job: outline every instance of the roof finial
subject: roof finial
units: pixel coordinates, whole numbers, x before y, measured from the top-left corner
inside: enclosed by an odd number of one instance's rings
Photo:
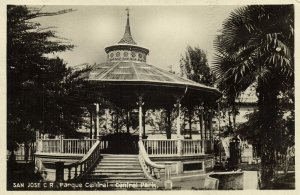
[[[124,9],[127,11],[127,18],[129,18],[129,8]]]
[[[122,39],[117,43],[121,44],[136,44],[132,37],[130,29],[129,16],[129,10],[128,8],[124,9],[127,11],[127,21],[125,29],[125,32]]]

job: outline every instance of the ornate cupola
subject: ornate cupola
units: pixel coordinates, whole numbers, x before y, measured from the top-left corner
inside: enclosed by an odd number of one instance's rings
[[[105,48],[105,51],[107,54],[108,61],[129,61],[142,62],[146,62],[147,55],[149,54],[149,50],[146,48],[137,45],[137,44],[133,39],[131,34],[129,16],[129,9],[125,9],[127,10],[127,21],[124,34],[122,39],[116,44]]]

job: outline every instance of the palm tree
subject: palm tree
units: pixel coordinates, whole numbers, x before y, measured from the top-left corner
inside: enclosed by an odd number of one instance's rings
[[[279,101],[281,93],[294,86],[294,9],[293,5],[252,5],[242,7],[235,10],[223,24],[223,28],[220,35],[216,39],[215,44],[216,52],[213,70],[217,76],[217,82],[219,87],[229,99],[229,102],[233,102],[241,93],[251,86],[255,86],[258,98],[259,116],[259,125],[257,128],[260,130],[262,167],[261,178],[263,186],[267,186],[274,180],[274,170],[276,164],[275,155],[277,144],[280,144],[279,130],[276,124],[279,114]]]

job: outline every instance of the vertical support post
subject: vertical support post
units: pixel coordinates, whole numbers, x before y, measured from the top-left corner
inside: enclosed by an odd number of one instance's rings
[[[92,139],[93,135],[93,113],[90,109],[90,139]]]
[[[61,133],[60,138],[60,153],[64,153],[64,142],[63,141],[64,137]]]
[[[212,121],[213,115],[213,111],[210,107],[209,112],[209,130],[210,144],[210,149],[212,153],[213,149],[213,145],[214,147],[213,140],[213,130]]]
[[[138,97],[139,101],[138,99],[139,113],[139,140],[142,140],[142,131],[143,127],[142,122],[142,116],[143,108],[142,110],[143,102],[143,98],[141,95]]]
[[[39,131],[36,131],[36,141],[38,141],[40,137],[39,135]]]
[[[99,128],[99,103],[95,103],[95,108],[96,106],[95,110],[96,112],[95,115],[96,113],[95,122],[95,126],[94,139],[97,139]]]
[[[210,109],[208,110],[209,114],[209,121],[208,119],[209,126],[209,139],[212,139],[213,132],[211,131],[213,130],[212,127],[212,116],[213,114],[212,109]]]
[[[114,113],[115,112],[111,111],[111,127],[114,131]]]
[[[182,147],[181,144],[181,135],[180,131],[181,127],[181,121],[180,117],[181,113],[181,107],[180,100],[182,100],[178,98],[177,101],[177,107],[178,111],[177,122],[176,120],[177,124],[177,152],[178,156],[181,156]]]
[[[171,120],[171,108],[167,107],[166,110],[166,114],[167,126],[166,133],[167,139],[171,139],[171,133],[172,135],[171,128],[172,128],[171,125],[172,127]]]
[[[56,170],[56,174],[55,181],[58,182],[63,182],[64,180],[64,162],[56,162],[55,164]]]
[[[36,134],[36,150],[37,152],[42,151],[42,140],[41,142],[39,131],[37,131]]]
[[[208,127],[207,122],[207,117],[208,119],[207,114],[207,109],[204,108],[204,140],[207,140],[207,125]]]
[[[199,110],[200,114],[199,117],[200,131],[201,140],[203,140],[203,112],[204,108],[202,104],[200,107],[199,105]]]
[[[189,138],[192,139],[192,107],[190,107],[188,108],[189,120]]]
[[[143,129],[143,133],[142,137],[145,138],[146,138],[145,125],[146,127],[145,120],[146,110],[144,107],[142,114],[142,119]]]
[[[219,139],[219,162],[223,161],[222,160],[222,155],[221,151],[222,145],[221,137],[220,126],[220,119],[221,115],[220,108],[220,102],[218,102],[217,106],[218,104],[218,133],[219,137],[218,135]]]
[[[202,141],[202,154],[205,154],[206,150],[205,152],[205,140],[204,139],[200,140]]]
[[[126,125],[127,133],[131,132],[130,131],[129,122],[129,113],[130,115],[129,111],[126,111]]]
[[[171,190],[172,188],[171,172],[171,165],[167,165],[165,169],[165,177],[164,186],[166,190]]]
[[[116,108],[116,118],[115,116],[116,120],[116,128],[115,132],[118,133],[119,131],[119,112]]]

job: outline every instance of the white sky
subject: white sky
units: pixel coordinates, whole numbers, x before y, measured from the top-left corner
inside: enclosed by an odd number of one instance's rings
[[[237,6],[229,5],[199,5],[195,6],[129,6],[130,12],[130,22],[132,35],[134,39],[139,45],[150,49],[150,54],[148,57],[148,63],[167,69],[171,64],[177,73],[179,70],[179,61],[181,56],[185,51],[186,45],[197,46],[207,51],[208,58],[210,65],[213,57],[213,41],[217,33],[222,27],[222,23]],[[67,62],[69,66],[74,66],[85,63],[91,64],[105,62],[106,56],[104,49],[107,46],[115,44],[122,38],[124,32],[126,21],[126,6],[47,6],[42,9],[45,11],[54,11],[71,8],[77,11],[61,15],[48,17],[43,17],[38,20],[44,27],[51,26],[55,26],[59,36],[70,39],[70,43],[77,46],[71,51],[57,54]]]

